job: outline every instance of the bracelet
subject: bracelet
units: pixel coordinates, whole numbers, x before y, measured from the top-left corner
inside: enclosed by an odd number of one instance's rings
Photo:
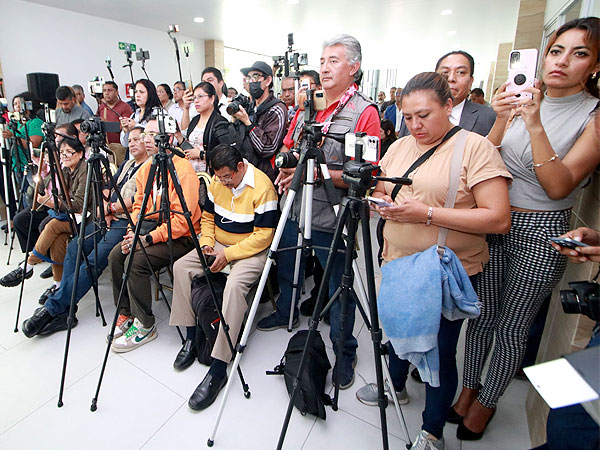
[[[558,154],[555,153],[554,156],[540,163],[536,164],[534,162],[533,167],[537,168],[542,166],[559,158]]]
[[[426,224],[425,222],[426,226],[427,226],[431,225],[432,221],[433,212],[433,208],[431,205],[428,209],[427,217]]]

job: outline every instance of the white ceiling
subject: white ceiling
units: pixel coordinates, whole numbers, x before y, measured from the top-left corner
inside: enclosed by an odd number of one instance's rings
[[[297,4],[288,4],[294,0],[101,0],[97,1],[65,0],[28,0],[33,2],[165,31],[170,23],[178,23],[183,34],[203,39],[223,40],[226,47],[232,47],[268,55],[281,55],[287,49],[287,33],[293,32],[297,49],[309,53],[309,64],[317,66],[323,40],[343,32],[357,37],[363,46],[363,66],[368,69],[398,69],[400,73],[414,74],[426,70],[432,70],[438,57],[448,51],[460,48],[470,52],[476,59],[476,78],[487,78],[490,62],[495,60],[498,43],[513,41],[518,14],[519,0],[374,0],[366,1],[330,0],[326,2],[314,0],[299,0]],[[444,17],[439,13],[447,8],[455,12]],[[206,22],[198,24],[193,21],[196,16],[204,17]]]

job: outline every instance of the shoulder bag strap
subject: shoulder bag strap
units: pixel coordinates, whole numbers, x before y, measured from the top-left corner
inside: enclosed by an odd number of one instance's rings
[[[463,129],[458,136],[454,147],[451,162],[449,181],[449,186],[448,195],[445,203],[444,208],[453,208],[455,203],[460,178],[460,174],[464,153],[465,145],[469,132]],[[438,235],[438,253],[442,256],[444,252],[444,248],[448,232],[447,228],[440,227]]]
[[[441,145],[462,129],[458,126],[455,126],[444,136],[441,142],[437,145],[430,149],[418,158],[407,170],[402,177],[405,178],[428,159]],[[393,202],[402,186],[400,183],[393,188],[391,195]]]

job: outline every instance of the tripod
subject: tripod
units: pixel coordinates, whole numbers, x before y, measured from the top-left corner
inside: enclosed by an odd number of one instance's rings
[[[139,215],[131,245],[131,252],[128,258],[117,302],[115,314],[108,338],[108,343],[95,395],[92,400],[91,411],[96,411],[99,392],[104,374],[118,316],[120,304],[130,275],[134,259],[133,254],[139,242],[143,220],[146,216],[159,214],[166,222],[168,234],[171,274],[173,265],[172,236],[170,214],[181,214],[185,219],[196,251],[199,257],[215,307],[229,347],[232,353],[235,354],[235,349],[228,332],[229,328],[219,306],[209,266],[205,256],[201,249],[192,220],[192,215],[187,205],[172,158],[175,151],[180,157],[186,157],[183,153],[173,148],[168,145],[169,135],[165,133],[164,112],[162,108],[158,108],[159,133],[154,137],[159,152],[153,157],[145,187]],[[148,214],[146,212],[148,202],[155,184],[161,186],[162,191],[160,197],[161,208]],[[169,198],[169,179],[172,183],[181,207],[181,211],[171,209]],[[250,397],[249,388],[244,379],[241,369],[238,366],[238,373],[246,398]],[[172,152],[167,154],[167,148]]]
[[[67,193],[66,185],[63,174],[58,161],[57,150],[55,146],[55,134],[53,124],[45,123],[45,138],[40,159],[40,164],[44,163],[45,157],[47,154],[50,174],[50,179],[52,183],[52,193],[54,208],[58,214],[60,210],[59,205],[61,201],[66,206],[71,235],[76,236],[76,219],[70,197]],[[38,209],[37,201],[37,197],[41,180],[38,180],[35,187],[34,192],[33,204],[31,210],[29,228],[26,241],[25,258],[23,265],[23,269],[18,307],[14,332],[18,332],[18,323],[19,319],[26,273],[27,262],[29,258],[29,249],[31,242],[31,237],[33,225],[34,212]],[[102,315],[102,320],[105,324],[104,316],[99,301],[97,289],[95,289],[96,299],[96,316]],[[59,195],[59,187],[60,189],[60,198]]]
[[[343,179],[349,186],[349,195],[342,200],[342,207],[338,215],[337,222],[317,300],[310,323],[309,331],[296,377],[279,439],[277,449],[282,448],[292,412],[295,398],[298,394],[298,374],[302,373],[307,362],[308,351],[315,337],[319,321],[319,312],[325,297],[325,292],[333,267],[335,254],[342,243],[342,233],[347,227],[347,249],[345,253],[344,270],[341,287],[341,324],[340,339],[343,338],[344,319],[347,312],[349,295],[357,297],[353,289],[354,279],[352,267],[354,255],[351,249],[355,248],[359,220],[361,225],[367,277],[369,318],[362,306],[358,308],[370,332],[373,344],[378,392],[378,404],[380,415],[383,449],[388,450],[387,423],[385,409],[387,405],[383,380],[383,370],[382,331],[380,327],[377,310],[372,248],[369,225],[369,207],[364,197],[371,183],[371,172],[378,167],[362,162],[362,148],[357,148],[356,160],[347,162],[344,167]],[[335,381],[334,410],[336,409],[339,390],[339,370]],[[383,179],[404,184],[412,184],[408,179]],[[338,341],[336,360],[341,361],[342,347]],[[401,422],[410,446],[410,440],[403,416]],[[385,372],[389,380],[389,372]],[[397,400],[394,392],[393,397]]]

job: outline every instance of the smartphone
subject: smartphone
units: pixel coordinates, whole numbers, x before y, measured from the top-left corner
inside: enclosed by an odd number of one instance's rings
[[[389,207],[393,206],[393,205],[382,199],[368,196],[367,199],[367,200],[376,205],[380,207]]]
[[[570,249],[574,249],[578,247],[588,247],[589,245],[579,241],[569,238],[565,238],[557,237],[555,238],[550,238],[551,241],[563,247],[569,248]]]
[[[532,99],[532,94],[528,92],[522,92],[525,88],[534,86],[538,54],[537,49],[524,49],[522,50],[513,50],[510,54],[509,58],[508,77],[509,84],[506,88],[506,92],[515,92],[516,102],[524,98]]]
[[[186,150],[190,150],[194,148],[192,144],[189,141],[185,140],[181,143],[180,148],[185,151]]]

